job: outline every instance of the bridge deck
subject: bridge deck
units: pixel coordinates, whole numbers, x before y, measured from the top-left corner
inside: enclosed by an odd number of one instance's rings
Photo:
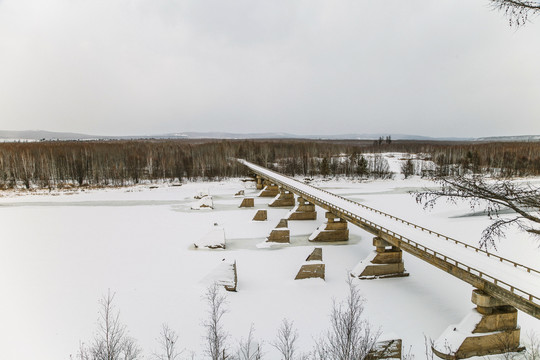
[[[240,159],[239,161],[261,176],[274,182],[345,219],[371,233],[381,237],[404,250],[430,263],[535,317],[540,319],[540,271],[531,268],[493,254],[430,230],[326,191],[298,181],[265,168]]]

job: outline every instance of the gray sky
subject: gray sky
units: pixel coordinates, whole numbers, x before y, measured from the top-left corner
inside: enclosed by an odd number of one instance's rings
[[[403,133],[433,136],[479,136],[540,134],[540,17],[521,29],[510,28],[502,14],[490,10],[488,0],[384,1],[294,0],[0,0],[0,130],[38,129],[108,135],[135,135],[190,131],[266,132],[277,131],[301,134],[374,133]]]

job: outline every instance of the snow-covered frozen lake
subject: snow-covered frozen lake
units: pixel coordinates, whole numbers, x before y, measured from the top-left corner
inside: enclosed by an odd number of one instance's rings
[[[328,326],[328,315],[333,299],[340,300],[346,295],[346,273],[372,251],[372,235],[352,225],[348,244],[332,245],[308,243],[307,238],[325,219],[321,208],[316,221],[290,221],[291,244],[265,249],[255,247],[290,209],[267,208],[271,198],[255,198],[255,208],[239,209],[240,199],[232,196],[243,188],[248,196],[258,193],[252,185],[234,179],[221,182],[190,183],[177,187],[163,185],[156,188],[142,185],[130,188],[86,191],[73,194],[6,195],[0,198],[0,281],[2,292],[0,300],[0,359],[68,359],[76,354],[80,341],[90,341],[96,328],[99,298],[110,290],[116,293],[115,304],[121,312],[121,318],[148,358],[158,347],[157,339],[163,322],[178,332],[181,347],[194,351],[202,358],[202,327],[206,306],[201,297],[208,283],[204,279],[224,258],[238,261],[238,293],[227,293],[229,313],[224,317],[232,344],[247,336],[250,324],[254,324],[257,338],[264,339],[267,359],[278,358],[270,344],[283,318],[293,320],[300,333],[299,346],[306,352],[312,348],[313,340]],[[405,353],[411,345],[417,360],[424,357],[424,336],[435,339],[451,324],[458,323],[474,305],[470,301],[472,287],[408,254],[403,254],[405,266],[411,276],[403,278],[357,281],[366,300],[365,315],[375,327],[380,327],[384,337],[403,338]],[[490,220],[484,216],[470,216],[468,205],[451,206],[442,203],[431,212],[424,211],[407,191],[433,185],[418,178],[364,182],[316,181],[314,185],[475,245]],[[498,254],[536,268],[540,268],[540,243],[513,228],[506,238],[498,243]],[[293,280],[300,266],[315,245],[323,248],[323,258],[326,265],[326,280]],[[215,222],[224,228],[227,241],[227,250],[195,250],[192,244],[211,230]],[[201,189],[208,189],[214,200],[215,210],[191,210],[194,195]],[[533,330],[540,334],[540,321],[520,312],[518,321],[522,328],[522,341]],[[268,222],[250,221],[257,209],[268,209]]]

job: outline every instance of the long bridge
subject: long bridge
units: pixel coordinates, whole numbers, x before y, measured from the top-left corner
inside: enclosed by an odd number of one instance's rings
[[[330,223],[336,219],[353,224],[374,235],[374,243],[378,253],[367,259],[368,275],[377,275],[377,266],[384,270],[379,275],[404,275],[401,257],[401,250],[409,253],[473,286],[472,300],[477,306],[476,320],[464,320],[463,323],[478,322],[473,329],[466,330],[461,343],[448,346],[448,338],[456,338],[456,334],[447,333],[460,330],[452,326],[441,336],[440,341],[446,341],[445,345],[435,343],[434,352],[441,357],[450,359],[520,350],[516,308],[540,320],[540,271],[468,244],[362,204],[286,176],[244,160],[237,160],[256,174],[260,185],[279,189],[276,199],[287,193],[293,193],[299,197],[299,202],[313,204],[325,209]]]

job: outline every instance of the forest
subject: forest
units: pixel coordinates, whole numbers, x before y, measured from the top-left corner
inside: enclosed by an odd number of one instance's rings
[[[0,189],[25,188],[57,188],[77,186],[122,186],[145,182],[196,180],[213,180],[230,177],[240,177],[248,175],[246,168],[236,162],[235,158],[242,158],[292,176],[336,176],[385,178],[392,177],[385,159],[379,154],[391,152],[414,154],[415,159],[430,160],[435,164],[434,169],[428,170],[408,168],[402,171],[425,176],[461,174],[469,172],[488,174],[499,177],[531,176],[540,174],[540,142],[494,142],[490,143],[472,142],[398,141],[387,138],[374,141],[362,140],[139,140],[63,141],[22,142],[0,143]]]

